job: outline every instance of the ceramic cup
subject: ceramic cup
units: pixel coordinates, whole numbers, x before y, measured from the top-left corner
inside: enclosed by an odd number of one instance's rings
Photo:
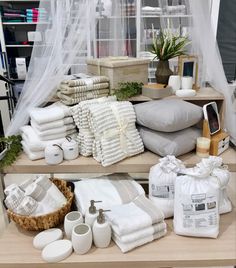
[[[197,139],[197,143],[196,154],[200,157],[208,157],[209,155],[210,146],[211,140],[209,138],[203,137],[198,137]]]
[[[83,217],[81,213],[77,211],[72,211],[67,214],[64,219],[64,230],[68,239],[71,239],[72,233],[73,228],[78,225],[78,224],[83,223]]]
[[[92,245],[92,233],[91,228],[88,224],[82,223],[74,227],[72,233],[72,245],[76,254],[83,254],[87,253],[90,249]]]
[[[192,89],[193,83],[193,78],[190,76],[183,76],[181,79],[181,88],[184,89]]]
[[[181,79],[179,75],[172,75],[169,77],[168,84],[172,89],[173,93],[175,93],[175,91],[180,89]]]

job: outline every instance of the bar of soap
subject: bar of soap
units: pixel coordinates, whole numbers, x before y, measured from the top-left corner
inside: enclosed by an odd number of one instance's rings
[[[72,242],[69,240],[58,240],[49,244],[43,249],[42,253],[41,257],[42,255],[43,260],[50,263],[59,262],[66,258],[70,256],[73,250],[72,246]]]
[[[42,249],[46,246],[52,242],[56,241],[57,240],[62,239],[63,235],[62,231],[60,229],[56,228],[52,228],[41,232],[35,236],[33,242],[33,246],[37,249]]]

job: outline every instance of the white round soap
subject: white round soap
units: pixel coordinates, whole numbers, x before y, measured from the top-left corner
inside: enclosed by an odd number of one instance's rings
[[[180,97],[191,97],[196,95],[196,90],[190,89],[179,89],[181,90],[176,90],[175,94]]]
[[[47,245],[57,240],[62,239],[63,235],[62,230],[57,228],[52,228],[41,232],[35,236],[33,242],[33,246],[37,249],[42,249]]]
[[[69,240],[57,240],[47,245],[43,250],[41,255],[44,261],[52,263],[53,262],[59,262],[71,255],[72,251],[73,251],[72,246],[72,242]]]

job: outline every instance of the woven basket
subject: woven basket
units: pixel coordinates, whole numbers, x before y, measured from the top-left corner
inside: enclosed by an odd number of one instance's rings
[[[36,231],[48,229],[56,226],[63,222],[65,215],[69,212],[70,212],[73,199],[74,195],[71,191],[70,187],[67,187],[66,181],[65,181],[58,179],[53,179],[52,181],[64,195],[67,199],[67,203],[61,208],[54,212],[45,215],[39,216],[25,216],[19,215],[15,213],[8,209],[7,211],[9,218],[15,222],[19,225],[24,229],[30,231]]]

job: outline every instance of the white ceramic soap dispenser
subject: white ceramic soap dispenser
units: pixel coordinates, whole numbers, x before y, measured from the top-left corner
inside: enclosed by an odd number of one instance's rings
[[[88,210],[86,211],[85,216],[85,223],[89,225],[90,225],[91,229],[93,226],[93,224],[96,219],[98,215],[98,212],[94,204],[97,203],[99,203],[103,201],[98,201],[90,200],[90,206]]]
[[[95,246],[99,248],[105,248],[109,246],[111,239],[111,228],[110,223],[105,220],[105,217],[103,213],[111,210],[107,210],[99,209],[99,214],[93,225],[93,237]]]

